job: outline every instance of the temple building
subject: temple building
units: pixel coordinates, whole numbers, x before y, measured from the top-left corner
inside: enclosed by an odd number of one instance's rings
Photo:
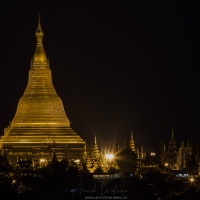
[[[182,139],[182,143],[178,151],[177,160],[177,168],[180,170],[186,169],[187,167],[187,162],[190,160],[191,156],[192,152],[191,154],[191,147],[189,143],[189,140],[187,146],[184,146],[184,143]]]
[[[70,126],[70,121],[66,115],[62,101],[55,91],[52,81],[51,71],[48,59],[47,59],[43,45],[43,36],[44,36],[39,19],[38,27],[35,34],[37,43],[33,59],[31,60],[31,64],[29,72],[28,84],[23,95],[19,101],[15,116],[8,127],[4,129],[4,134],[0,139],[0,149],[4,149],[12,166],[16,166],[17,160],[22,159],[30,159],[34,161],[34,163],[39,164],[40,159],[47,160],[47,161],[51,159],[54,151],[59,162],[62,160],[66,153],[66,145],[69,154],[73,156],[74,159],[81,159],[84,153],[85,143],[82,139]]]
[[[173,127],[172,126],[172,131],[171,138],[169,142],[167,154],[167,160],[169,164],[170,169],[176,169],[177,167],[177,153],[178,155],[177,149],[176,142],[175,140]]]

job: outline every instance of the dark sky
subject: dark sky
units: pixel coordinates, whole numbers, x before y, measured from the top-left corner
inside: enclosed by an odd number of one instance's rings
[[[1,33],[0,31],[1,42],[0,71],[1,75],[0,84],[0,135],[3,135],[3,130],[14,117],[19,99],[23,94],[27,84],[30,61],[33,56],[36,45],[35,32],[38,21],[38,13],[40,13],[42,26],[44,33],[44,46],[52,70],[53,84],[64,105],[66,113],[72,123],[71,127],[84,139],[89,142],[96,133],[99,143],[110,143],[118,138],[122,140],[128,138],[131,130],[133,130],[136,146],[143,144],[150,149],[156,149],[160,141],[170,142],[172,124],[174,128],[175,138],[179,146],[183,138],[185,142],[189,139],[194,146],[199,145],[200,137],[199,115],[200,111],[199,97],[200,81],[199,56],[200,35],[199,26],[199,13],[198,6],[194,2],[167,0],[144,1],[138,0],[131,3],[108,1],[104,3],[100,1],[81,4],[69,2],[64,5],[54,3],[39,3],[35,1],[24,4],[17,1],[13,3],[1,3],[0,10]]]

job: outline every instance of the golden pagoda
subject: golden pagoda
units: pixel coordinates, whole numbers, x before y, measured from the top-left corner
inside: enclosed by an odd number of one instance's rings
[[[131,150],[136,153],[135,143],[134,142],[133,135],[133,131],[131,131],[130,145]]]
[[[55,145],[55,152],[58,160],[62,160],[67,145],[68,149],[75,159],[81,158],[84,152],[85,143],[82,139],[70,126],[70,122],[65,112],[62,101],[55,91],[52,81],[51,69],[43,47],[43,36],[44,36],[39,19],[38,27],[35,34],[37,41],[36,49],[30,66],[28,84],[23,95],[19,101],[16,113],[12,121],[8,127],[4,129],[4,135],[0,139],[0,148],[6,150],[8,157],[10,163],[14,166],[18,159],[24,159],[31,158],[35,163],[39,163],[40,158],[48,160],[52,157],[53,149]]]

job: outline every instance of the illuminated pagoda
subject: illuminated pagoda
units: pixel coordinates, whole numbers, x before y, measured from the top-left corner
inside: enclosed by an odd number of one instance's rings
[[[100,158],[101,158],[101,154],[98,147],[96,135],[96,133],[94,139],[94,144],[91,144],[91,146],[87,148],[86,159],[86,165],[88,170],[92,173],[93,173],[98,166]]]
[[[51,69],[43,47],[43,36],[44,36],[39,19],[38,27],[35,34],[37,41],[36,49],[30,66],[28,84],[23,95],[19,100],[16,113],[12,121],[8,127],[4,129],[4,135],[0,139],[0,147],[1,149],[5,148],[9,161],[12,166],[16,165],[18,159],[30,159],[34,161],[34,163],[39,163],[40,159],[45,159],[50,162],[54,148],[55,146],[55,151],[58,161],[62,160],[66,150],[67,145],[69,152],[73,157],[74,159],[78,159],[82,157],[84,153],[85,142],[82,139],[70,126],[70,122],[65,112],[62,101],[55,91],[52,81]]]
[[[178,155],[177,149],[176,142],[175,140],[173,126],[172,129],[172,133],[171,138],[169,142],[168,150],[167,155],[168,161],[170,165],[171,170],[172,169],[175,169],[176,168],[177,158],[177,153]]]
[[[136,153],[135,143],[134,142],[133,135],[133,131],[131,131],[130,145],[131,150]]]

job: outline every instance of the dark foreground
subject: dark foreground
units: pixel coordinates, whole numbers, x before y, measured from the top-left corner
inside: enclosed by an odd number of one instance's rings
[[[0,189],[1,199],[4,200],[8,199],[21,200],[27,199],[47,200],[84,199],[138,199],[140,200],[145,199],[150,200],[162,199],[166,200],[170,199],[181,199],[179,200],[193,199],[197,200],[200,199],[200,186],[198,177],[195,178],[194,182],[190,182],[189,179],[175,179],[171,174],[163,173],[156,171],[152,171],[143,176],[127,176],[122,178],[110,179],[94,179],[92,174],[85,172],[80,172],[75,168],[71,168],[64,174],[61,169],[52,171],[45,170],[41,171],[37,174],[19,176],[9,176],[4,173],[0,177]]]

